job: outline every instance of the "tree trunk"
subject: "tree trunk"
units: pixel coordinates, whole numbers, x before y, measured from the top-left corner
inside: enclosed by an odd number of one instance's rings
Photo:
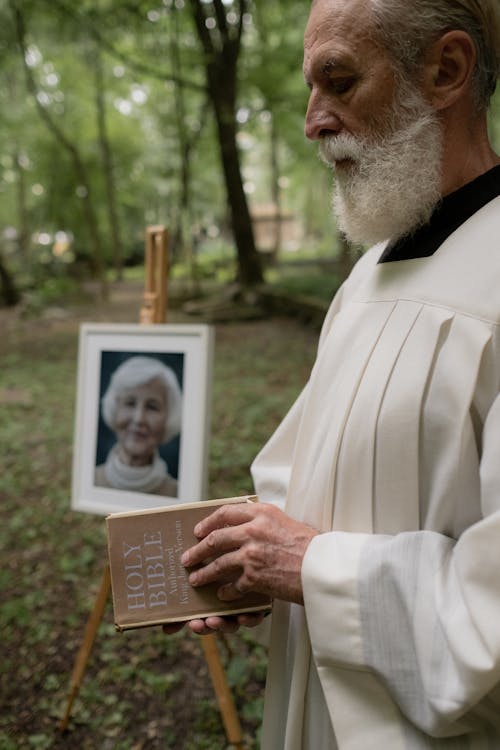
[[[39,102],[35,80],[26,61],[26,49],[24,20],[21,12],[15,3],[11,0],[10,5],[14,19],[17,37],[26,77],[28,89],[32,95],[39,114],[49,130],[61,145],[70,155],[78,182],[84,189],[82,196],[82,205],[88,228],[92,250],[91,255],[94,274],[100,283],[102,298],[106,299],[108,295],[108,290],[102,246],[98,226],[97,217],[94,209],[89,180],[84,163],[75,144],[70,141],[64,133],[56,124],[45,107]]]
[[[271,154],[270,160],[271,164],[271,190],[275,211],[275,222],[274,245],[272,251],[272,259],[273,263],[277,263],[281,249],[282,237],[282,221],[281,198],[281,192],[279,182],[280,173],[278,155],[278,135],[273,114],[271,120],[270,146]]]
[[[236,139],[236,127],[233,119],[225,116],[227,109],[224,102],[218,101],[216,109],[216,116],[223,169],[233,232],[237,249],[238,263],[238,280],[244,286],[250,286],[263,282],[261,258],[256,250],[252,223],[247,200],[243,187],[240,160]]]
[[[244,286],[251,286],[263,282],[262,263],[256,248],[252,223],[242,180],[240,158],[237,142],[236,110],[236,91],[237,69],[244,13],[247,7],[247,0],[240,0],[239,5],[240,19],[238,29],[231,28],[227,23],[226,12],[222,0],[213,0],[216,24],[215,35],[211,34],[206,24],[205,4],[200,0],[189,0],[198,36],[204,48],[207,83],[215,114],[225,184],[238,260],[238,281]]]
[[[16,147],[14,158],[14,163],[17,176],[17,202],[18,224],[18,245],[20,254],[26,264],[29,259],[30,235],[29,222],[29,215],[27,201],[25,172],[21,162],[21,155]]]
[[[25,169],[22,163],[22,155],[20,145],[14,137],[12,155],[14,168],[16,175],[16,198],[17,220],[18,248],[24,263],[27,263],[29,259],[30,235],[30,227],[26,185]],[[13,107],[15,107],[19,99],[18,83],[14,75],[7,73],[6,75],[8,95]]]
[[[178,198],[176,222],[173,232],[173,239],[172,246],[177,258],[182,258],[190,269],[190,275],[195,286],[197,282],[196,260],[193,251],[193,222],[191,214],[191,154],[194,143],[193,139],[189,137],[186,126],[185,105],[185,85],[182,79],[178,40],[179,36],[179,11],[174,5],[173,12],[174,25],[170,38],[170,53],[171,63],[174,80],[175,119],[180,158],[180,168],[179,175],[180,189]]]
[[[14,306],[19,303],[21,296],[15,285],[13,278],[3,261],[1,254],[0,255],[0,305],[10,306]]]

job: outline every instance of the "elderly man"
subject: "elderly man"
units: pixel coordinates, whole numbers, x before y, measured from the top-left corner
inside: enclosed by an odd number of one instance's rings
[[[196,529],[200,543],[185,553],[184,564],[207,563],[191,575],[192,585],[202,585],[231,571],[235,581],[220,588],[220,598],[237,599],[247,589],[269,593],[275,598],[262,744],[266,750],[389,750],[433,748],[500,748],[500,161],[488,142],[486,111],[498,77],[500,54],[500,9],[496,0],[314,0],[305,36],[304,75],[311,92],[306,121],[306,136],[318,141],[322,157],[336,172],[334,205],[340,227],[354,243],[372,244],[334,300],[321,333],[317,359],[305,390],[253,465],[255,485],[263,503],[256,507],[230,507],[216,512]],[[195,633],[255,624],[247,615],[234,624],[216,617],[189,623]]]

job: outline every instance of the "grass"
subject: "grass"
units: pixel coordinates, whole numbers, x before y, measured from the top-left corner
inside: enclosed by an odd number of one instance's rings
[[[143,287],[139,282],[128,295],[116,285],[109,305],[95,304],[67,310],[67,317],[59,321],[17,317],[15,311],[0,311],[0,546],[3,555],[0,570],[0,746],[1,750],[78,748],[82,750],[222,750],[227,743],[199,642],[185,632],[168,638],[155,628],[116,634],[109,604],[74,708],[68,734],[61,735],[56,727],[65,707],[70,675],[89,610],[93,604],[104,565],[106,544],[103,518],[71,511],[70,492],[78,326],[81,320],[136,322]],[[317,334],[291,320],[284,319],[217,326],[210,453],[210,496],[219,497],[252,491],[249,470],[251,459],[282,418],[306,380],[315,351]],[[257,750],[267,656],[247,632],[230,636],[221,651],[244,731],[247,750]]]

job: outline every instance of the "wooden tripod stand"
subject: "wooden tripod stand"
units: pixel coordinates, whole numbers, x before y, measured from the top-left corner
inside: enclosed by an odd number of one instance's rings
[[[140,312],[140,324],[153,324],[164,323],[166,319],[168,264],[168,236],[165,228],[161,226],[153,226],[146,229],[145,268],[145,284],[143,302]],[[74,662],[64,715],[59,725],[60,731],[65,731],[68,725],[73,704],[79,692],[80,687],[103,614],[111,592],[110,566],[106,563],[95,601],[87,621],[82,642]],[[232,694],[228,686],[215,635],[201,637],[202,646],[224,726],[228,742],[238,750],[244,750],[242,730]]]

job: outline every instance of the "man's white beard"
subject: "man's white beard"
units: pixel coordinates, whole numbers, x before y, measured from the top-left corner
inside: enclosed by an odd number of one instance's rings
[[[428,222],[441,197],[441,172],[442,138],[441,129],[435,113],[418,92],[407,84],[401,84],[389,122],[375,128],[372,137],[360,138],[347,134],[324,137],[320,145],[320,157],[331,166],[344,158],[353,161],[345,168],[337,168],[333,206],[339,229],[352,244],[359,245],[370,245],[384,240],[395,239],[411,233]]]

